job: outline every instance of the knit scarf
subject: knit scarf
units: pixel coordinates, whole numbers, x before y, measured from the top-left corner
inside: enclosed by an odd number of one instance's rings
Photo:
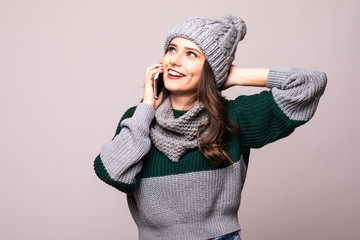
[[[155,117],[156,121],[154,127],[150,129],[150,137],[155,147],[173,162],[178,162],[187,149],[191,149],[197,147],[197,132],[198,126],[204,123],[208,120],[208,114],[204,107],[200,102],[196,101],[193,107],[180,117],[175,119],[169,95],[168,95],[157,109],[155,113]],[[199,137],[201,141],[207,129],[202,129]]]

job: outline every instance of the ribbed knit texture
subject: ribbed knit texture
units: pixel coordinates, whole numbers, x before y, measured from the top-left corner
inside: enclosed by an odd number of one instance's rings
[[[191,18],[175,26],[167,35],[164,46],[165,54],[171,41],[174,37],[182,37],[190,40],[196,43],[205,55],[205,57],[211,68],[215,78],[215,84],[219,89],[223,84],[227,77],[228,71],[231,66],[234,59],[238,43],[245,37],[247,29],[246,25],[243,19],[228,14],[218,19],[213,19],[201,17],[197,17]]]
[[[318,104],[319,100],[325,89],[326,80],[327,78],[324,72],[308,69],[281,67],[273,67],[267,78],[266,86],[274,89],[272,91],[277,103],[284,113],[292,120],[307,120],[312,117]]]
[[[130,211],[139,229],[139,240],[154,239],[165,240],[178,239],[201,240],[214,238],[229,233],[240,230],[237,214],[240,204],[241,194],[247,171],[247,165],[251,148],[258,148],[287,136],[297,127],[305,123],[313,116],[320,98],[324,91],[327,80],[325,73],[313,70],[306,69],[279,67],[272,67],[267,78],[267,86],[273,90],[247,96],[240,96],[233,100],[226,100],[226,107],[228,114],[228,118],[240,127],[240,133],[229,133],[222,144],[235,164],[225,163],[217,167],[212,167],[198,149],[188,149],[178,162],[172,162],[151,143],[149,135],[149,127],[154,118],[155,112],[151,106],[143,103],[138,105],[132,117],[129,116],[134,108],[130,108],[121,119],[113,140],[105,144],[100,153],[95,160],[94,166],[96,174],[105,182],[126,193]],[[179,117],[187,112],[174,110],[174,118]]]
[[[117,129],[116,134],[112,141],[110,141],[104,145],[101,152],[95,161],[94,165],[95,169],[104,169],[101,171],[96,171],[97,175],[107,183],[112,186],[132,192],[138,184],[139,178],[135,176],[140,172],[143,162],[139,161],[149,150],[151,143],[149,137],[149,127],[153,118],[154,118],[155,111],[149,104],[142,103],[137,106],[134,116],[130,119],[129,117],[131,112],[130,108],[124,115]],[[118,164],[119,158],[120,156],[122,160],[122,164]],[[101,159],[107,159],[105,166]],[[130,161],[135,158],[138,161]],[[124,141],[125,138],[129,141]]]

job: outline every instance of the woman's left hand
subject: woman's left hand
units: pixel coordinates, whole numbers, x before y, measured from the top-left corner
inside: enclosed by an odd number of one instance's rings
[[[227,78],[225,82],[221,87],[220,90],[224,90],[229,88],[235,85],[237,85],[235,80],[239,78],[238,73],[238,67],[234,65],[232,65],[229,70],[229,72]]]

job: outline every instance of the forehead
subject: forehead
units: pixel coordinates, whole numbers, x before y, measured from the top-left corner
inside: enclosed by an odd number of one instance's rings
[[[173,38],[170,43],[176,44],[178,46],[192,48],[194,48],[200,51],[201,52],[202,52],[200,48],[199,48],[197,44],[192,41],[185,38],[179,37],[175,37],[177,38]]]

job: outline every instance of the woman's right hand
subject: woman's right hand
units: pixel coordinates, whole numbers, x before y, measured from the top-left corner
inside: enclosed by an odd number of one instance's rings
[[[153,86],[154,83],[153,76],[156,72],[163,73],[164,71],[162,67],[162,63],[161,62],[152,65],[147,68],[146,69],[144,83],[144,93],[143,102],[148,104],[151,105],[156,111],[157,107],[163,102],[164,88],[161,92],[157,100],[156,98],[155,100]]]

